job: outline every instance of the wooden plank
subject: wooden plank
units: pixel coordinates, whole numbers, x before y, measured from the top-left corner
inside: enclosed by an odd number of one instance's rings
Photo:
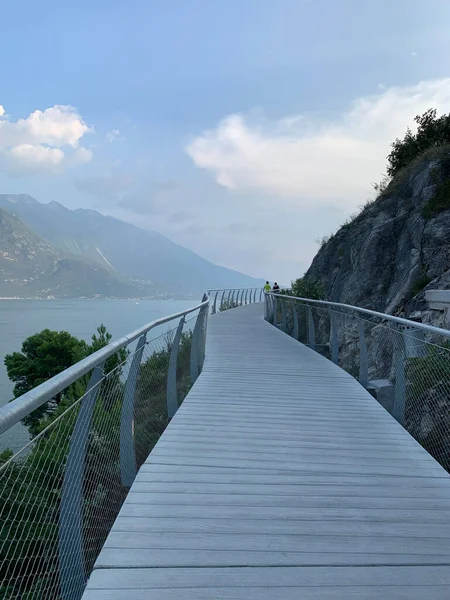
[[[179,504],[137,504],[125,501],[119,515],[133,517],[178,518],[182,519],[201,518],[248,519],[256,518],[261,519],[317,520],[330,521],[338,520],[387,522],[388,523],[418,521],[422,522],[445,523],[450,523],[450,511],[431,509],[409,509],[399,508],[393,509],[377,508],[310,508],[293,506],[289,507],[279,506],[241,506],[204,504],[194,505],[184,505],[182,497]]]
[[[438,465],[427,465],[426,469],[420,470],[416,467],[398,466],[392,466],[385,464],[372,465],[366,464],[327,462],[321,462],[319,453],[316,462],[300,462],[272,461],[268,464],[263,458],[247,458],[220,456],[203,456],[199,453],[195,456],[167,456],[159,454],[157,456],[152,453],[147,461],[151,464],[189,466],[202,466],[215,468],[222,467],[232,467],[236,469],[261,468],[268,472],[272,470],[299,473],[328,473],[332,475],[339,473],[345,474],[409,476],[437,477],[441,476],[446,478],[446,472]]]
[[[372,489],[379,486],[392,489],[401,488],[414,489],[414,493],[429,488],[442,490],[443,494],[450,494],[450,478],[421,478],[420,487],[416,477],[368,476],[343,476],[313,475],[298,476],[293,474],[261,473],[247,470],[243,473],[234,469],[219,470],[188,468],[173,467],[158,465],[144,464],[135,481],[135,486],[139,483],[147,482],[164,483],[203,483],[234,484],[247,483],[251,485],[263,484],[306,486],[350,486],[353,491],[361,486]]]
[[[168,568],[163,570],[133,569],[129,571],[117,570],[106,571],[96,570],[93,575],[89,587],[93,589],[124,589],[129,590],[142,588],[159,590],[172,587],[179,589],[192,587],[203,588],[219,588],[230,587],[237,588],[254,586],[256,581],[261,588],[273,589],[280,585],[287,587],[328,587],[332,585],[345,589],[351,587],[357,582],[360,586],[397,587],[407,581],[410,586],[450,586],[450,570],[445,566],[428,566],[419,568],[406,566],[390,567],[327,567],[309,567],[295,568],[275,567],[271,569],[252,567],[245,569],[236,569],[228,567],[191,570],[187,568]]]
[[[217,598],[224,600],[247,600],[254,598],[260,600],[319,600],[342,600],[343,589],[335,587],[308,588],[304,587],[284,587],[280,585],[278,587],[269,589],[259,587],[235,588],[231,587],[223,588],[181,588],[157,590],[152,597],[162,600],[209,600]],[[435,586],[431,587],[427,586],[412,587],[407,584],[401,588],[397,587],[362,587],[357,585],[345,591],[345,600],[407,600],[421,600],[425,597],[429,600],[448,600],[448,588]],[[86,600],[149,600],[149,590],[145,588],[138,590],[134,590],[130,596],[130,590],[111,589],[103,590],[94,590],[88,589],[83,597]]]
[[[386,486],[375,485],[369,486],[360,485],[356,486],[334,485],[293,485],[277,483],[259,483],[243,482],[238,484],[234,483],[201,483],[197,481],[189,483],[176,481],[159,483],[137,480],[133,486],[133,493],[180,494],[199,495],[203,496],[214,495],[236,495],[243,496],[247,495],[254,496],[258,495],[279,497],[284,496],[293,496],[297,498],[302,498],[310,496],[322,497],[387,498],[397,498],[401,504],[403,498],[411,498],[411,487],[403,487],[399,484]],[[447,485],[445,489],[439,487],[414,489],[414,498],[433,498],[442,499],[446,504],[449,497],[450,489]]]
[[[180,550],[208,550],[250,552],[286,552],[307,553],[354,553],[377,554],[440,555],[450,562],[450,538],[417,537],[373,536],[337,536],[333,534],[311,535],[242,534],[205,533],[153,532],[151,536],[146,532],[124,532],[112,530],[105,543],[104,548],[131,550],[157,549]]]
[[[450,523],[396,522],[380,522],[363,520],[359,521],[313,521],[289,519],[259,519],[257,514],[251,518],[245,519],[203,518],[156,518],[130,517],[120,516],[114,524],[113,531],[120,532],[222,533],[227,534],[249,533],[256,534],[317,536],[324,535],[348,536],[405,537],[425,538],[429,537],[446,539],[450,538]]]
[[[271,550],[265,551],[241,550],[237,549],[229,550],[195,549],[168,549],[156,547],[152,549],[135,549],[113,548],[104,547],[99,556],[96,564],[98,568],[110,569],[115,568],[146,568],[189,567],[193,568],[206,567],[233,566],[238,567],[263,566],[270,568],[274,566],[360,566],[383,565],[399,566],[406,565],[450,565],[450,555],[433,554],[383,553],[351,553],[349,548],[341,544],[336,552],[314,552],[275,551]]]

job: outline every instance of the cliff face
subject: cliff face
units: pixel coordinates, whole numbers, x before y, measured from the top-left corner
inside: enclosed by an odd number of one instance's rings
[[[445,158],[425,161],[393,181],[384,193],[349,224],[342,227],[319,251],[305,277],[320,280],[324,287],[327,298],[334,301],[356,305],[387,313],[410,316],[419,311],[425,311],[424,291],[428,289],[450,289],[450,209],[427,211],[436,194],[445,195],[450,175],[449,158]]]

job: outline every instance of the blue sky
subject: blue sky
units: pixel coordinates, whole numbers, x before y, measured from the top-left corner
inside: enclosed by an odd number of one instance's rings
[[[304,272],[318,248],[315,240],[336,229],[371,193],[371,182],[381,179],[390,142],[410,124],[414,115],[431,106],[448,112],[450,106],[449,57],[450,3],[446,0],[172,0],[68,2],[15,0],[2,3],[0,31],[0,104],[5,112],[0,117],[0,193],[27,193],[44,202],[56,200],[71,208],[91,207],[161,233],[218,263],[255,275],[288,282]]]

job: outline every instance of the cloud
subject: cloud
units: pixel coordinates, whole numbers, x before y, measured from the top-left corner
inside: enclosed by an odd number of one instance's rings
[[[48,169],[55,170],[63,165],[73,165],[89,161],[92,157],[92,152],[84,147],[80,147],[79,142],[84,135],[92,130],[86,123],[73,106],[56,105],[43,111],[35,110],[26,119],[11,120],[6,113],[4,108],[0,105],[0,168],[18,175],[28,171]]]
[[[167,221],[170,223],[175,224],[185,223],[185,222],[190,220],[195,216],[183,210],[179,210],[174,212],[167,217]]]
[[[8,149],[5,153],[6,162],[10,171],[14,173],[17,171],[20,172],[25,169],[29,171],[38,170],[43,167],[57,167],[64,159],[64,152],[58,148],[49,148],[41,145],[21,144]]]
[[[385,168],[391,142],[398,136],[403,136],[408,125],[412,126],[414,116],[434,106],[439,112],[446,111],[450,103],[450,78],[423,82],[416,85],[383,89],[376,95],[355,99],[348,111],[333,121],[314,119],[300,114],[273,121],[237,114],[228,115],[213,129],[205,131],[186,146],[186,151],[197,166],[212,173],[221,186],[241,192],[256,191],[277,196],[287,207],[298,208],[334,204],[347,209],[356,207],[367,196],[371,182],[379,180]]]
[[[80,191],[86,192],[96,197],[104,203],[119,202],[123,197],[134,185],[134,179],[132,175],[124,172],[125,173],[105,173],[97,176],[81,178],[75,180],[74,185]]]
[[[133,174],[126,172],[106,172],[96,176],[80,178],[74,181],[74,185],[79,191],[86,192],[97,198],[99,206],[104,206],[110,209],[117,208],[139,215],[160,215],[167,214],[174,207],[168,206],[164,194],[176,187],[175,183],[170,181],[152,182],[142,185],[138,185]]]
[[[111,143],[120,135],[120,131],[116,129],[114,129],[106,134],[106,138],[109,143]]]
[[[140,215],[153,214],[165,214],[168,210],[165,194],[175,188],[176,184],[170,180],[156,183],[150,183],[140,189],[134,190],[130,193],[125,195],[119,202],[120,207]]]

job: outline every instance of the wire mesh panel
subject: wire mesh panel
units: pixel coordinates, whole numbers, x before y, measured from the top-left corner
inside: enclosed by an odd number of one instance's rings
[[[37,433],[29,443],[13,456],[8,450],[0,454],[0,599],[23,600],[77,600],[81,597],[88,577],[139,468],[144,462],[169,422],[167,389],[174,389],[177,406],[183,401],[191,386],[190,363],[193,332],[199,313],[185,321],[179,336],[175,368],[170,376],[176,379],[168,381],[170,363],[179,320],[171,322],[169,330],[149,340],[149,333],[144,333],[137,342],[124,347],[51,399],[56,409],[33,425]],[[203,362],[206,316],[201,324],[197,358],[200,371]]]

